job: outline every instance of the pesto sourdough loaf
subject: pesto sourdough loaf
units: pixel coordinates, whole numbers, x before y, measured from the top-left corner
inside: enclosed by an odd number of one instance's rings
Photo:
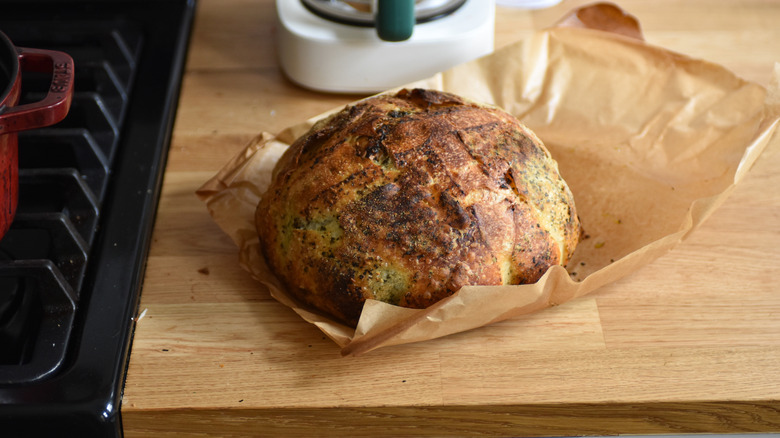
[[[256,223],[264,258],[292,296],[354,327],[367,298],[407,307],[424,308],[458,291],[463,286],[535,283],[551,265],[567,263],[579,240],[580,226],[571,191],[558,173],[557,165],[536,135],[504,110],[471,102],[451,94],[423,89],[403,90],[393,95],[381,95],[358,102],[321,121],[289,147],[276,166],[271,184],[256,209]]]

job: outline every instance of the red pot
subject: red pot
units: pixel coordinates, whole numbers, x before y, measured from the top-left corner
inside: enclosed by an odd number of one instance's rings
[[[70,107],[73,89],[74,69],[72,58],[67,54],[55,51],[15,47],[5,34],[0,31],[0,238],[6,233],[15,215],[18,197],[18,132],[52,125],[62,120],[67,114]],[[41,101],[17,106],[21,94],[22,74],[26,71],[31,72],[52,73],[52,81],[45,98]]]

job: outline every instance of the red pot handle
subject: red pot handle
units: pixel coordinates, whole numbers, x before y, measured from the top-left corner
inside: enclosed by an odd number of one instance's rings
[[[7,108],[0,115],[0,134],[4,134],[24,130],[35,129],[52,125],[64,119],[69,110],[72,98],[74,79],[74,64],[72,59],[67,53],[49,50],[25,48],[17,47],[21,72],[28,71],[52,74],[52,80],[46,96],[43,100]]]

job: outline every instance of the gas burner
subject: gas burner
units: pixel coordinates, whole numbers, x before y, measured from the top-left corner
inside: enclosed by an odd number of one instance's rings
[[[0,387],[34,384],[54,374],[63,363],[72,328],[76,306],[70,286],[50,260],[18,261],[0,264],[0,288],[3,288],[3,295],[10,299],[10,306],[5,307],[0,324],[0,342],[3,346],[0,356]]]
[[[26,344],[23,334],[31,331],[37,324],[28,317],[19,317],[19,315],[27,315],[30,311],[30,294],[25,294],[23,281],[17,277],[0,277],[0,343],[3,347],[0,351],[0,365],[11,365],[23,362]],[[2,259],[9,260],[6,256]]]
[[[3,2],[0,28],[17,46],[62,51],[74,58],[75,86],[69,115],[55,126],[19,133],[19,202],[13,223],[0,243],[0,436],[53,436],[106,437],[122,435],[119,409],[146,258],[174,118],[185,55],[195,6],[192,0],[16,0]],[[20,104],[38,101],[46,94],[51,77],[24,73]]]

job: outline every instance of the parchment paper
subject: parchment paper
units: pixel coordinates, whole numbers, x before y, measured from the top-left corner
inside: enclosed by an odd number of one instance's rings
[[[571,188],[586,235],[566,269],[555,265],[536,284],[513,286],[471,286],[425,310],[408,309],[370,300],[366,303],[356,330],[303,307],[288,296],[264,263],[254,225],[254,209],[270,180],[273,167],[285,148],[325,114],[275,133],[261,133],[197,192],[215,221],[237,243],[240,265],[270,289],[272,296],[318,327],[341,347],[342,355],[356,355],[384,346],[427,340],[478,327],[559,304],[591,292],[664,255],[684,239],[722,203],[772,139],[780,116],[780,63],[774,66],[774,83],[768,88],[741,79],[717,64],[691,58],[643,42],[636,22],[613,6],[598,5],[577,11],[560,22],[566,25],[549,28],[485,57],[410,85],[449,91],[477,101],[498,105],[516,116],[541,138],[559,164],[560,171]]]

